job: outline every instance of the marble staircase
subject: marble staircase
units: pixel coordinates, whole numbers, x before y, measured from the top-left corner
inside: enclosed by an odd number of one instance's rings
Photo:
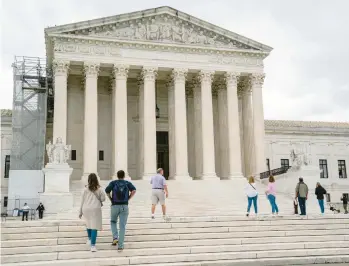
[[[155,220],[150,219],[150,187],[148,181],[133,181],[138,190],[135,197],[130,203],[130,214],[125,242],[125,251],[119,252],[111,244],[111,235],[109,221],[110,204],[105,203],[103,207],[103,229],[99,234],[97,242],[98,253],[91,253],[86,243],[87,239],[83,220],[77,218],[81,193],[83,186],[80,182],[72,183],[71,190],[74,195],[74,208],[69,212],[46,216],[44,220],[24,222],[16,221],[8,221],[1,224],[1,265],[12,266],[28,265],[47,266],[89,266],[110,265],[159,266],[262,265],[303,265],[327,263],[349,263],[349,226],[346,215],[326,214],[320,217],[318,208],[310,208],[306,217],[292,215],[292,199],[279,194],[277,198],[281,214],[275,218],[270,215],[270,206],[264,194],[265,187],[261,184],[256,185],[260,193],[259,202],[259,215],[246,218],[246,199],[243,188],[246,180],[220,180],[195,181],[169,181],[169,197],[167,202],[169,218],[165,221],[161,217],[160,207],[158,208]],[[106,186],[108,182],[102,181],[102,187]]]

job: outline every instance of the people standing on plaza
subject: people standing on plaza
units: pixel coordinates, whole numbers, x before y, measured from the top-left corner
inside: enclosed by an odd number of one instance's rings
[[[253,176],[250,176],[247,184],[245,187],[245,191],[248,201],[247,212],[246,216],[248,217],[250,212],[251,206],[253,203],[255,213],[256,217],[258,213],[257,201],[258,197],[258,193],[256,189],[256,186],[255,181]]]
[[[25,218],[27,222],[28,220],[28,214],[31,209],[27,204],[28,203],[24,203],[24,205],[22,209],[22,220],[23,222]]]
[[[348,215],[348,209],[347,208],[348,202],[348,198],[346,194],[345,193],[341,199],[342,203],[343,201],[343,207],[346,215],[347,213]]]
[[[43,219],[43,213],[45,209],[43,203],[42,205],[41,201],[37,208],[36,210],[37,210],[39,215],[39,219]]]
[[[266,192],[267,197],[271,205],[272,211],[272,215],[278,215],[279,210],[277,205],[276,202],[276,192],[275,179],[273,175],[269,176],[269,181]]]
[[[301,212],[300,215],[306,215],[306,201],[308,197],[308,187],[304,182],[303,178],[301,176],[299,179],[299,182],[296,187],[295,192],[295,196],[298,200],[299,207]]]
[[[128,203],[131,198],[135,195],[136,189],[132,183],[125,180],[125,173],[122,169],[117,172],[117,180],[111,181],[107,187],[106,187],[105,191],[112,204],[111,209],[111,229],[113,237],[112,244],[114,246],[118,245],[118,251],[122,251],[124,248],[124,241],[127,221],[129,213]],[[120,230],[118,233],[117,222],[119,218],[119,224]]]
[[[162,208],[163,218],[166,219],[166,209],[165,198],[168,198],[168,186],[167,186],[165,177],[163,175],[163,169],[159,168],[156,175],[151,177],[151,179],[150,183],[152,187],[152,201],[151,214],[151,218],[154,219],[155,218],[155,214],[156,206],[159,202]]]
[[[96,246],[97,234],[98,231],[102,230],[102,207],[105,200],[105,195],[100,187],[98,179],[96,173],[91,173],[88,177],[88,184],[83,192],[81,200],[79,219],[84,216],[86,223],[87,232],[88,238],[87,243],[91,248],[91,252],[97,252]]]
[[[327,193],[325,189],[323,188],[319,182],[317,182],[315,192],[315,196],[316,194],[317,198],[320,208],[321,214],[324,214],[325,209],[324,204],[324,195],[328,194]]]

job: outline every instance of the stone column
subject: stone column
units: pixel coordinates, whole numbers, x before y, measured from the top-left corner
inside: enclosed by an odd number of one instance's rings
[[[85,92],[84,94],[85,98],[84,111],[84,152],[83,173],[84,179],[91,173],[97,173],[98,155],[98,89],[97,85],[99,70],[99,63],[84,62],[85,84]]]
[[[139,75],[138,80],[138,119],[139,117],[138,126],[138,174],[138,178],[142,180],[144,169],[144,154],[143,150],[144,146],[143,141],[144,143],[143,128],[143,113],[144,107],[143,109],[144,101],[143,93],[144,91],[144,86],[143,77]]]
[[[147,179],[156,173],[157,162],[156,145],[156,114],[155,83],[157,73],[157,69],[152,67],[144,67],[142,70],[142,74],[144,83],[143,88],[143,144],[144,170],[143,175],[143,179]]]
[[[191,84],[193,89],[194,115],[194,136],[195,148],[194,146],[195,152],[195,174],[194,179],[198,179],[202,177],[202,142],[201,109],[201,90],[200,83],[196,80],[198,79],[192,79]]]
[[[195,166],[195,161],[197,156],[195,152],[195,127],[194,112],[195,108],[194,106],[193,89],[193,85],[191,82],[187,82],[186,86],[187,106],[187,134],[188,156],[188,166],[189,176],[192,177],[196,177]]]
[[[213,119],[212,96],[212,91],[211,87],[214,71],[200,71],[198,78],[201,84],[201,116],[202,152],[202,178],[216,178],[215,163],[214,133],[213,124]]]
[[[239,73],[229,72],[225,74],[225,78],[227,90],[227,128],[228,138],[227,136],[228,144],[229,172],[228,177],[231,178],[238,178],[242,177],[241,162],[240,132],[239,121],[238,101],[237,90],[237,84]]]
[[[255,159],[254,150],[253,125],[253,121],[252,98],[252,93],[249,80],[244,80],[241,85],[242,87],[241,98],[242,96],[242,103],[243,137],[244,149],[245,175],[248,177],[254,174],[254,166]]]
[[[227,179],[229,176],[229,158],[228,131],[227,122],[228,124],[227,118],[228,114],[227,105],[227,89],[224,80],[218,80],[216,84],[217,89],[218,107],[218,120],[219,128],[218,133],[219,131],[220,160],[219,164],[220,170],[216,169],[221,179]]]
[[[175,128],[175,166],[175,179],[189,179],[188,164],[188,158],[187,135],[187,126],[186,103],[186,97],[185,82],[187,73],[187,69],[175,69],[172,71],[172,75],[174,86],[174,102],[175,116],[174,114],[175,122],[174,124]]]
[[[54,82],[54,106],[53,129],[53,142],[55,142],[58,137],[62,138],[63,143],[66,143],[67,137],[67,107],[68,109],[67,100],[67,79],[69,67],[69,61],[57,60],[53,60]]]
[[[113,102],[114,105],[113,108],[114,113],[113,116],[114,119],[113,124],[114,129],[113,130],[114,134],[113,139],[113,148],[112,152],[114,153],[114,163],[113,161],[114,168],[114,172],[113,179],[117,179],[116,175],[117,171],[121,170],[125,171],[126,176],[128,176],[128,134],[127,111],[127,79],[129,66],[125,65],[114,65],[113,69],[114,77],[115,77],[114,81],[115,83],[113,87],[115,91],[113,94],[114,97]]]
[[[253,125],[254,145],[255,157],[254,174],[258,175],[266,170],[265,145],[265,134],[264,119],[263,102],[262,91],[262,87],[264,80],[265,76],[262,72],[262,74],[253,74],[251,77],[252,101],[253,103]]]
[[[176,163],[175,150],[175,124],[174,113],[175,109],[174,96],[174,86],[173,79],[171,78],[167,81],[168,95],[168,117],[169,139],[169,179],[175,179],[176,167],[175,168]]]

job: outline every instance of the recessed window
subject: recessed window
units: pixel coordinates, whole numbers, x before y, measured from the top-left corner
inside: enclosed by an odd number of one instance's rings
[[[8,197],[6,197],[8,196],[4,197],[4,207],[7,207],[8,205]]]
[[[76,150],[71,150],[71,160],[75,161],[76,159]]]
[[[104,161],[104,152],[105,151],[101,150],[99,152],[99,161]]]
[[[284,168],[288,169],[289,167],[289,159],[281,159],[281,167]]]
[[[328,171],[327,160],[325,159],[320,159],[319,162],[319,166],[322,171],[320,174],[320,178],[328,178]]]
[[[270,161],[268,157],[266,160],[266,162],[267,170],[270,171]]]
[[[338,160],[338,168],[339,178],[347,178],[346,166],[345,161],[346,160]]]
[[[5,161],[4,174],[4,178],[9,178],[10,164],[10,155],[6,155],[5,157]]]

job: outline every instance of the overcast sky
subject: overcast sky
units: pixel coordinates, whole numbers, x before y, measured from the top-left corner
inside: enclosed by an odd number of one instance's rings
[[[44,27],[75,22],[167,5],[222,27],[273,47],[273,51],[265,61],[264,106],[266,119],[318,120],[325,121],[349,121],[349,1],[345,0],[227,0],[174,0],[133,0],[129,1],[109,0],[61,0],[57,1],[37,0],[1,0],[1,32],[0,45],[1,49],[0,80],[1,95],[0,100],[0,108],[12,108],[12,63],[15,55],[37,56],[45,57]]]

